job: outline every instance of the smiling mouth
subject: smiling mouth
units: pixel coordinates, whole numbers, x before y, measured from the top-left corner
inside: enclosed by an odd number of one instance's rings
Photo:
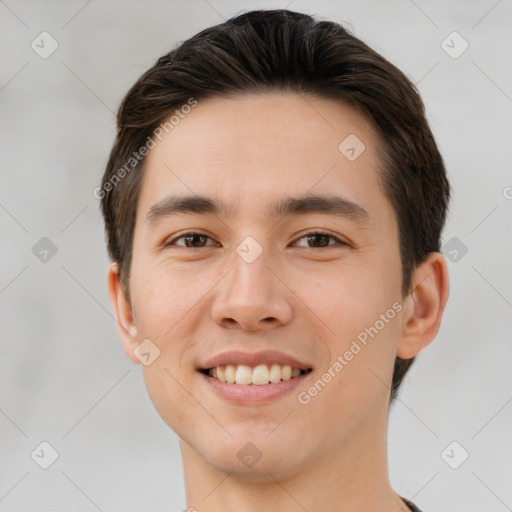
[[[245,365],[228,364],[200,370],[204,374],[221,382],[242,385],[265,385],[294,379],[311,372],[311,368],[305,370],[287,365],[283,365],[275,364],[261,364],[253,367]]]

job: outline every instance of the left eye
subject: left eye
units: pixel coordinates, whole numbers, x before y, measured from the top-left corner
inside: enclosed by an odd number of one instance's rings
[[[321,232],[310,232],[297,240],[307,239],[307,243],[313,242],[314,244],[320,244],[316,246],[321,248],[336,245],[348,245],[343,242],[336,237],[327,233]],[[329,243],[329,238],[335,241],[333,244]],[[307,247],[314,248],[309,246]]]
[[[296,240],[300,240],[307,239],[307,247],[311,248],[320,247],[318,248],[329,247],[335,245],[348,245],[336,237],[327,233],[317,231],[319,232],[310,232]],[[204,243],[208,240],[212,240],[210,237],[204,234],[193,232],[189,232],[166,243],[165,246],[170,246],[174,245],[183,246],[189,248],[198,248],[208,246]],[[184,240],[184,244],[175,243],[180,240]],[[312,247],[310,243],[316,244],[316,246]],[[333,239],[335,243],[328,243]]]

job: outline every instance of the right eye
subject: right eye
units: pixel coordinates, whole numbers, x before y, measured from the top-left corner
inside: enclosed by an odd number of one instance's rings
[[[180,246],[188,248],[199,248],[207,246],[201,243],[207,239],[212,240],[210,237],[202,233],[194,232],[193,231],[181,234],[180,236],[168,241],[164,245],[165,247],[174,246]],[[176,243],[178,240],[185,240],[184,244],[180,244]],[[196,245],[201,244],[203,245]]]

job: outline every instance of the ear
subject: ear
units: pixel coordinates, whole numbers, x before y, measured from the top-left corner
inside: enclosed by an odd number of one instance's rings
[[[415,269],[412,279],[413,286],[412,291],[405,300],[405,310],[402,336],[397,351],[397,356],[404,359],[409,359],[414,357],[427,345],[433,340],[439,329],[449,292],[449,280],[446,259],[440,252],[432,252],[425,261]]]
[[[137,328],[134,321],[131,303],[127,297],[121,283],[119,269],[117,261],[110,264],[108,272],[108,287],[110,298],[118,324],[118,333],[125,352],[128,357],[136,363],[140,363],[139,359],[134,354],[134,350],[138,343]]]

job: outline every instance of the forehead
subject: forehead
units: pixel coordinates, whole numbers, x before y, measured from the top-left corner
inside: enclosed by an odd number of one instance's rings
[[[380,141],[370,122],[354,108],[340,101],[290,93],[270,93],[228,97],[215,97],[200,101],[188,114],[181,116],[178,123],[156,143],[146,158],[144,176],[139,199],[137,217],[145,216],[154,205],[170,194],[222,198],[232,212],[244,211],[253,218],[255,211],[270,211],[265,205],[285,197],[335,193],[370,210],[385,200],[380,186],[378,150]]]

